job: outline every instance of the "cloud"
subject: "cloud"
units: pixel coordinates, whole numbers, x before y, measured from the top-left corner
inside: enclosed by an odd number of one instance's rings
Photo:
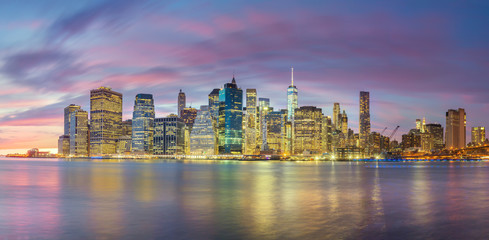
[[[128,22],[132,12],[139,6],[146,6],[147,1],[141,0],[142,1],[130,0],[110,0],[84,8],[83,9],[59,18],[53,22],[49,28],[46,41],[51,42],[63,41],[81,34],[92,28],[98,28],[107,31],[117,31],[117,30],[125,27]]]
[[[6,57],[1,71],[10,77],[11,82],[24,86],[30,86],[31,88],[50,91],[62,88],[65,85],[67,85],[76,80],[76,77],[80,76],[88,72],[89,69],[83,66],[74,54],[57,49],[40,49],[36,50],[22,51]]]

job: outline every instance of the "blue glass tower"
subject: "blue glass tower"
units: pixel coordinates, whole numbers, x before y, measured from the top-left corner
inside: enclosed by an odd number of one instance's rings
[[[219,91],[219,108],[218,131],[218,150],[219,154],[242,154],[242,120],[243,116],[242,107],[243,91],[237,87],[235,78],[233,76],[232,82],[224,85],[224,88]]]
[[[152,154],[153,152],[154,119],[155,117],[153,96],[150,94],[137,94],[136,96],[133,115],[132,124],[132,150],[134,153],[145,154]]]

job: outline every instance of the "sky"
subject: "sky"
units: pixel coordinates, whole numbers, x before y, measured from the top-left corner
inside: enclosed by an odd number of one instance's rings
[[[258,97],[270,98],[272,107],[279,109],[286,107],[286,90],[290,83],[290,68],[294,66],[294,82],[299,91],[299,106],[319,106],[325,115],[332,115],[333,102],[338,102],[348,115],[349,127],[358,133],[359,91],[369,91],[372,131],[380,131],[388,126],[387,135],[399,124],[397,138],[415,126],[415,119],[426,117],[427,123],[445,123],[445,114],[448,109],[464,108],[467,113],[467,133],[470,142],[470,126],[489,126],[489,1],[428,1],[424,0],[356,1],[253,1],[155,1],[133,0],[85,1],[0,1],[0,150],[0,154],[31,148],[56,148],[58,136],[63,134],[63,108],[71,104],[81,105],[83,109],[89,111],[89,91],[103,85],[123,94],[123,119],[131,118],[135,95],[139,93],[153,93],[157,118],[176,112],[179,88],[186,93],[188,106],[197,107],[207,103],[207,96],[213,88],[219,88],[232,79],[234,72],[239,88],[257,88]]]

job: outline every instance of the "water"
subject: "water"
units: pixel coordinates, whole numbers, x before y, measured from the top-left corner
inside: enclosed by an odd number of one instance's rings
[[[204,161],[181,162],[173,161],[143,162],[76,161],[10,159],[0,158],[0,238],[45,239],[233,239],[489,239],[489,162],[411,163],[313,162],[266,162]]]

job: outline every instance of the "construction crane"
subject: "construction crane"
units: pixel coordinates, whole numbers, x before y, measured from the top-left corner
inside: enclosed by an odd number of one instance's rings
[[[399,128],[401,126],[397,126],[393,131],[389,137],[389,138],[391,141],[393,137]]]
[[[386,126],[380,134],[380,135],[384,135],[383,134],[387,129],[387,128]]]

